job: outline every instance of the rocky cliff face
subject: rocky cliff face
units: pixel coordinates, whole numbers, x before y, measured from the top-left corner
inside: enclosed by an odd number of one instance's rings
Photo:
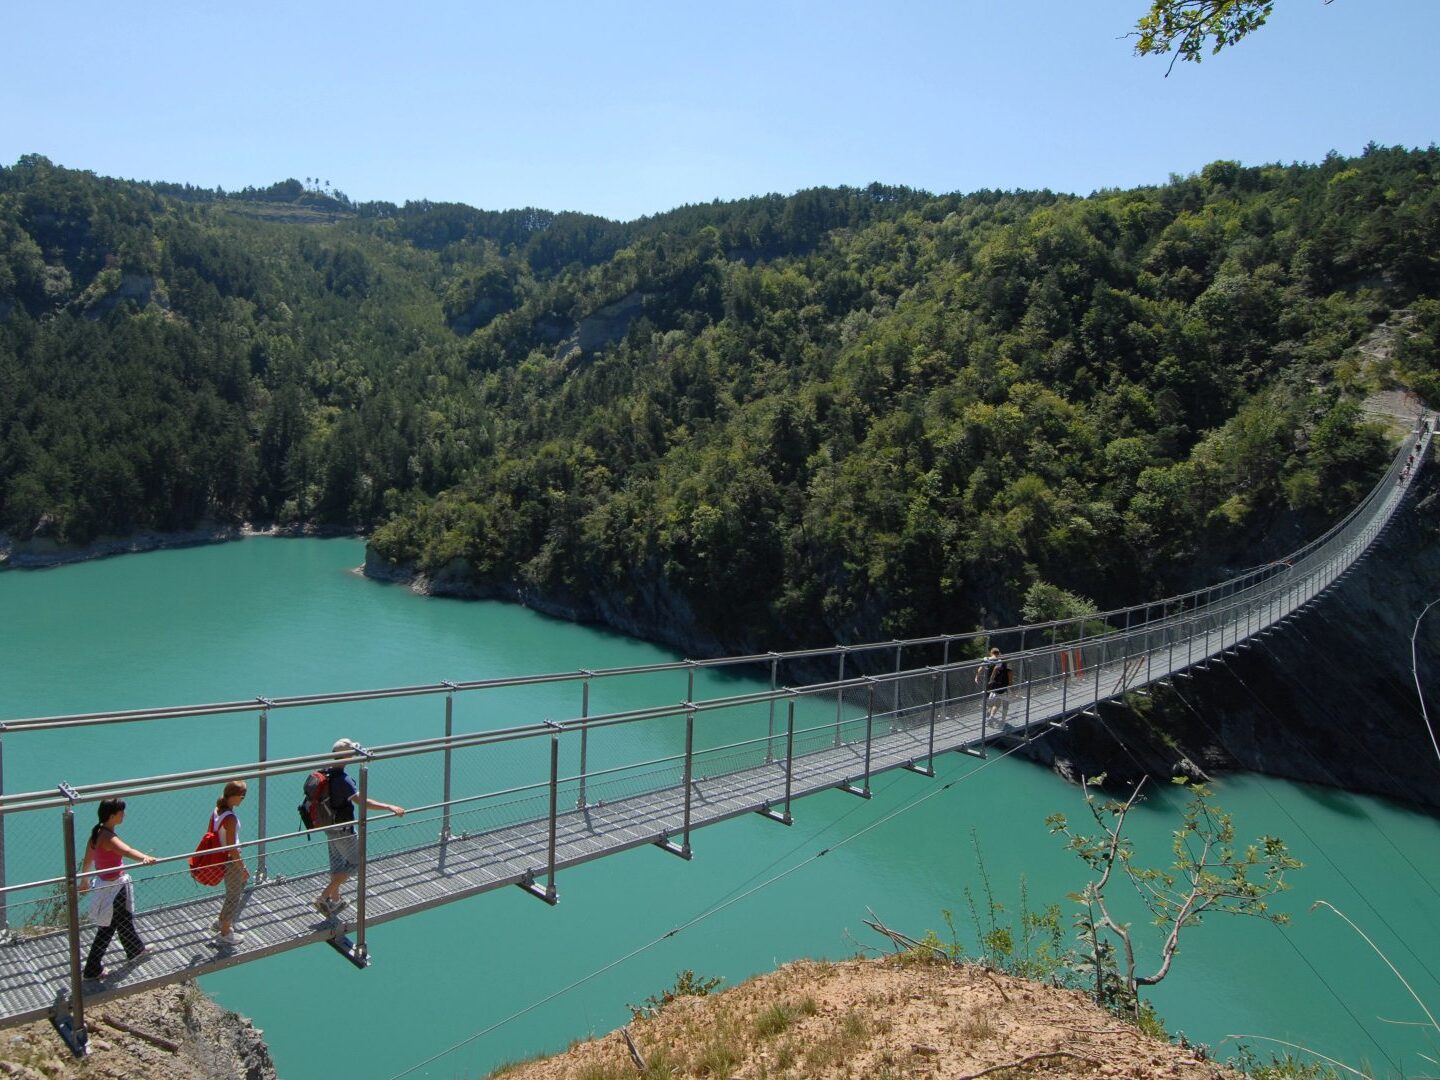
[[[1433,465],[1416,480],[1416,490],[1373,549],[1348,576],[1284,628],[1169,689],[1158,688],[1151,700],[1101,707],[1099,720],[1079,716],[1069,728],[1031,744],[1028,754],[1071,778],[1104,772],[1117,781],[1134,781],[1142,771],[1159,778],[1227,769],[1242,769],[1393,798],[1440,812],[1440,762],[1418,700],[1411,660],[1411,634],[1425,605],[1440,597],[1440,470]],[[1432,719],[1440,720],[1440,608],[1438,604],[1423,620],[1415,641],[1416,668]]]
[[[367,546],[363,574],[373,579],[406,583],[415,592],[425,595],[474,599],[499,599],[519,603],[542,613],[570,621],[602,625],[628,635],[672,647],[686,655],[697,658],[751,650],[728,648],[703,628],[687,601],[666,586],[657,567],[647,576],[643,567],[634,570],[629,599],[604,596],[589,598],[547,595],[506,583],[476,581],[464,561],[456,560],[430,577],[418,573],[411,567],[390,563]]]
[[[221,1008],[193,983],[181,983],[88,1008],[89,1056],[76,1060],[44,1020],[5,1032],[0,1041],[0,1075],[28,1080],[83,1078],[113,1080],[276,1080],[276,1070],[261,1033],[247,1018]]]

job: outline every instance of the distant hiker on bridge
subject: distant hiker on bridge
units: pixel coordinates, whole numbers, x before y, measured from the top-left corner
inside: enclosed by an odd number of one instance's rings
[[[1012,682],[1012,673],[1007,662],[1002,657],[1001,650],[997,647],[992,647],[987,658],[976,671],[976,684],[982,686],[985,692],[984,707],[988,719],[994,720],[998,714],[1001,723],[1004,723],[1008,715],[1008,690]]]
[[[248,794],[245,780],[237,779],[227,782],[212,814],[211,828],[218,832],[222,846],[228,848],[224,874],[225,893],[219,915],[212,928],[217,934],[216,942],[222,946],[233,946],[239,944],[241,936],[234,924],[244,899],[244,887],[250,873],[239,848],[239,823],[236,811]]]
[[[324,802],[334,817],[334,824],[327,828],[331,879],[314,904],[317,911],[328,918],[337,915],[349,903],[340,897],[340,889],[359,866],[359,846],[354,826],[356,805],[360,800],[358,790],[342,764],[324,770],[328,789],[324,795]],[[334,742],[333,753],[342,756],[352,756],[359,748],[359,744],[347,737]],[[390,812],[398,816],[406,814],[404,808],[367,798],[366,805],[370,809]]]
[[[95,980],[104,978],[108,973],[102,966],[105,953],[114,935],[118,934],[129,962],[138,961],[148,952],[134,925],[133,918],[134,901],[132,880],[122,867],[125,858],[147,865],[154,864],[157,858],[143,853],[121,841],[116,833],[125,816],[126,802],[117,798],[100,801],[97,809],[98,823],[93,827],[85,851],[81,872],[100,871],[94,879],[87,878],[79,884],[80,893],[89,893],[89,913],[97,931],[83,969],[84,978]]]

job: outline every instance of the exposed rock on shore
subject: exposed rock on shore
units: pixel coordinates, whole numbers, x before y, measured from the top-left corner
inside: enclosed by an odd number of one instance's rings
[[[76,1060],[46,1021],[0,1032],[0,1075],[28,1080],[267,1080],[276,1080],[276,1070],[260,1031],[247,1018],[221,1008],[192,982],[154,990],[89,1008],[85,1017],[90,1031],[89,1056]],[[121,1029],[132,1028],[144,1035]]]

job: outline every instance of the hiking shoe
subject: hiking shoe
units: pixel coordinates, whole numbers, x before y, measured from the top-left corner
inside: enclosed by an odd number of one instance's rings
[[[147,946],[136,953],[132,955],[127,955],[125,963],[129,964],[136,964],[148,959],[153,955],[152,950]]]
[[[84,973],[82,976],[85,981],[100,981],[106,979],[110,974],[109,970],[103,969],[95,974]]]
[[[233,929],[227,933],[217,933],[215,941],[222,946],[234,947],[239,945],[243,940],[243,935]]]

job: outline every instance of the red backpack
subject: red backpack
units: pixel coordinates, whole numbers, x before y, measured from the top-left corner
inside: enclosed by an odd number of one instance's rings
[[[209,886],[217,886],[224,880],[226,869],[225,865],[229,858],[230,851],[223,848],[223,844],[219,829],[220,822],[216,814],[212,814],[209,827],[202,837],[189,860],[190,874],[198,884]]]

